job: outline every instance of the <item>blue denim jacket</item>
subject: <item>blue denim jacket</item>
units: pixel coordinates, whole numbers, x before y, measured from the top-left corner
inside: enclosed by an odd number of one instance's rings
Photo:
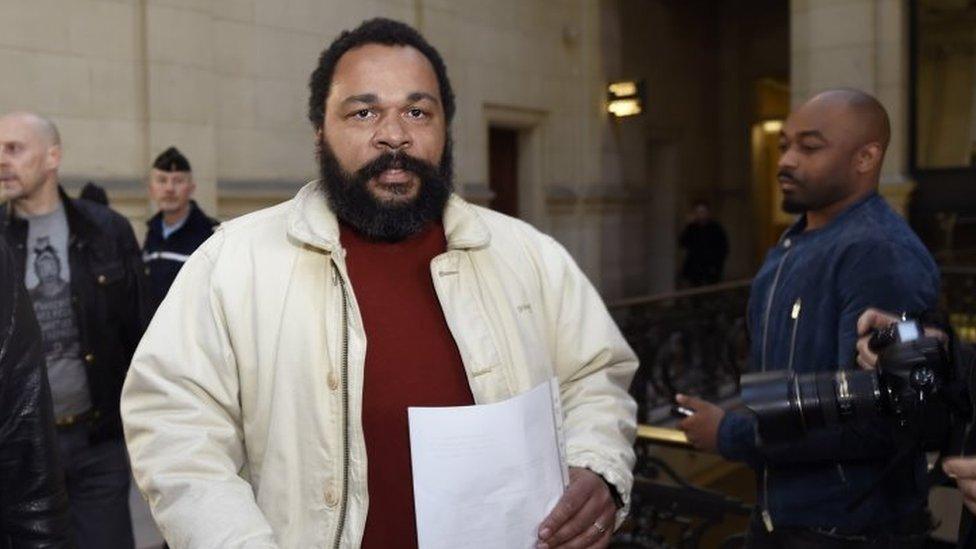
[[[769,252],[752,285],[748,314],[751,343],[752,371],[784,369],[805,372],[855,368],[856,319],[869,306],[895,312],[920,311],[936,307],[940,276],[934,260],[904,220],[874,192],[819,229],[805,232],[805,218],[801,218]],[[757,473],[759,509],[766,512],[773,526],[794,526],[832,529],[839,533],[868,533],[925,507],[927,500],[924,455],[909,458],[858,507],[850,511],[847,505],[876,480],[897,448],[888,422],[859,423],[813,432],[794,443],[768,448],[757,448],[754,416],[743,410],[727,413],[719,429],[719,452],[727,459],[747,462]]]

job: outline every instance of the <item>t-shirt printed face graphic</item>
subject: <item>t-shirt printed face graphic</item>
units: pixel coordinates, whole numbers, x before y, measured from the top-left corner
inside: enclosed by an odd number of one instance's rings
[[[81,356],[80,338],[73,306],[67,248],[68,238],[67,220],[63,208],[49,214],[26,218],[29,224],[26,255],[25,282],[42,335],[43,350],[47,364],[56,417],[81,413],[88,410],[91,406],[85,369]]]
[[[69,281],[62,277],[62,269],[63,259],[50,243],[49,237],[39,237],[31,247],[31,253],[36,283],[28,290],[32,300],[35,313],[43,334],[43,347],[46,358],[50,361],[79,356],[80,348],[72,307]]]

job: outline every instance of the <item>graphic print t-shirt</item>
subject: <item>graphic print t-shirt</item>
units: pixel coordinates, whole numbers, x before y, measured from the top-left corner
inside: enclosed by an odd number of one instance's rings
[[[66,215],[62,207],[52,213],[25,218],[29,225],[26,253],[25,284],[33,304],[34,311],[41,329],[43,344],[56,417],[82,413],[91,407],[90,396],[84,364],[81,358],[79,333],[72,302],[67,246],[69,234]]]

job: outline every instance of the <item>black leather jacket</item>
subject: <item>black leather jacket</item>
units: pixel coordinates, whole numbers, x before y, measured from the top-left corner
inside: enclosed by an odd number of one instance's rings
[[[0,549],[71,547],[67,498],[58,462],[51,399],[41,347],[41,337],[32,307],[9,249],[0,240]]]
[[[71,199],[61,190],[61,197],[69,228],[68,260],[71,272],[70,285],[81,342],[81,357],[85,363],[92,404],[91,441],[122,438],[122,430],[119,408],[121,389],[133,354],[148,321],[148,308],[145,277],[139,248],[131,226],[125,218],[107,207],[90,201]],[[27,222],[12,215],[8,208],[3,213],[0,229],[15,257],[15,266],[21,277],[26,261]]]

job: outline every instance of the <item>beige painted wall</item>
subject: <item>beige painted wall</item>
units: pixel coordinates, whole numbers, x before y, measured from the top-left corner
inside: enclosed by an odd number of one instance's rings
[[[305,117],[308,78],[320,52],[340,31],[379,14],[416,25],[443,54],[459,101],[454,131],[458,191],[478,201],[487,199],[487,126],[492,123],[518,127],[523,133],[525,218],[556,235],[598,283],[605,265],[602,232],[592,233],[608,214],[584,212],[583,197],[602,196],[600,131],[607,123],[603,108],[604,78],[601,67],[598,4],[587,0],[195,0],[6,0],[0,4],[0,61],[7,69],[0,85],[2,110],[31,109],[50,116],[63,130],[65,147],[63,178],[71,189],[90,179],[107,186],[113,205],[129,216],[137,226],[152,212],[141,183],[152,158],[167,146],[176,145],[190,157],[198,183],[197,199],[208,212],[226,218],[290,197],[299,184],[315,176],[310,127]]]

